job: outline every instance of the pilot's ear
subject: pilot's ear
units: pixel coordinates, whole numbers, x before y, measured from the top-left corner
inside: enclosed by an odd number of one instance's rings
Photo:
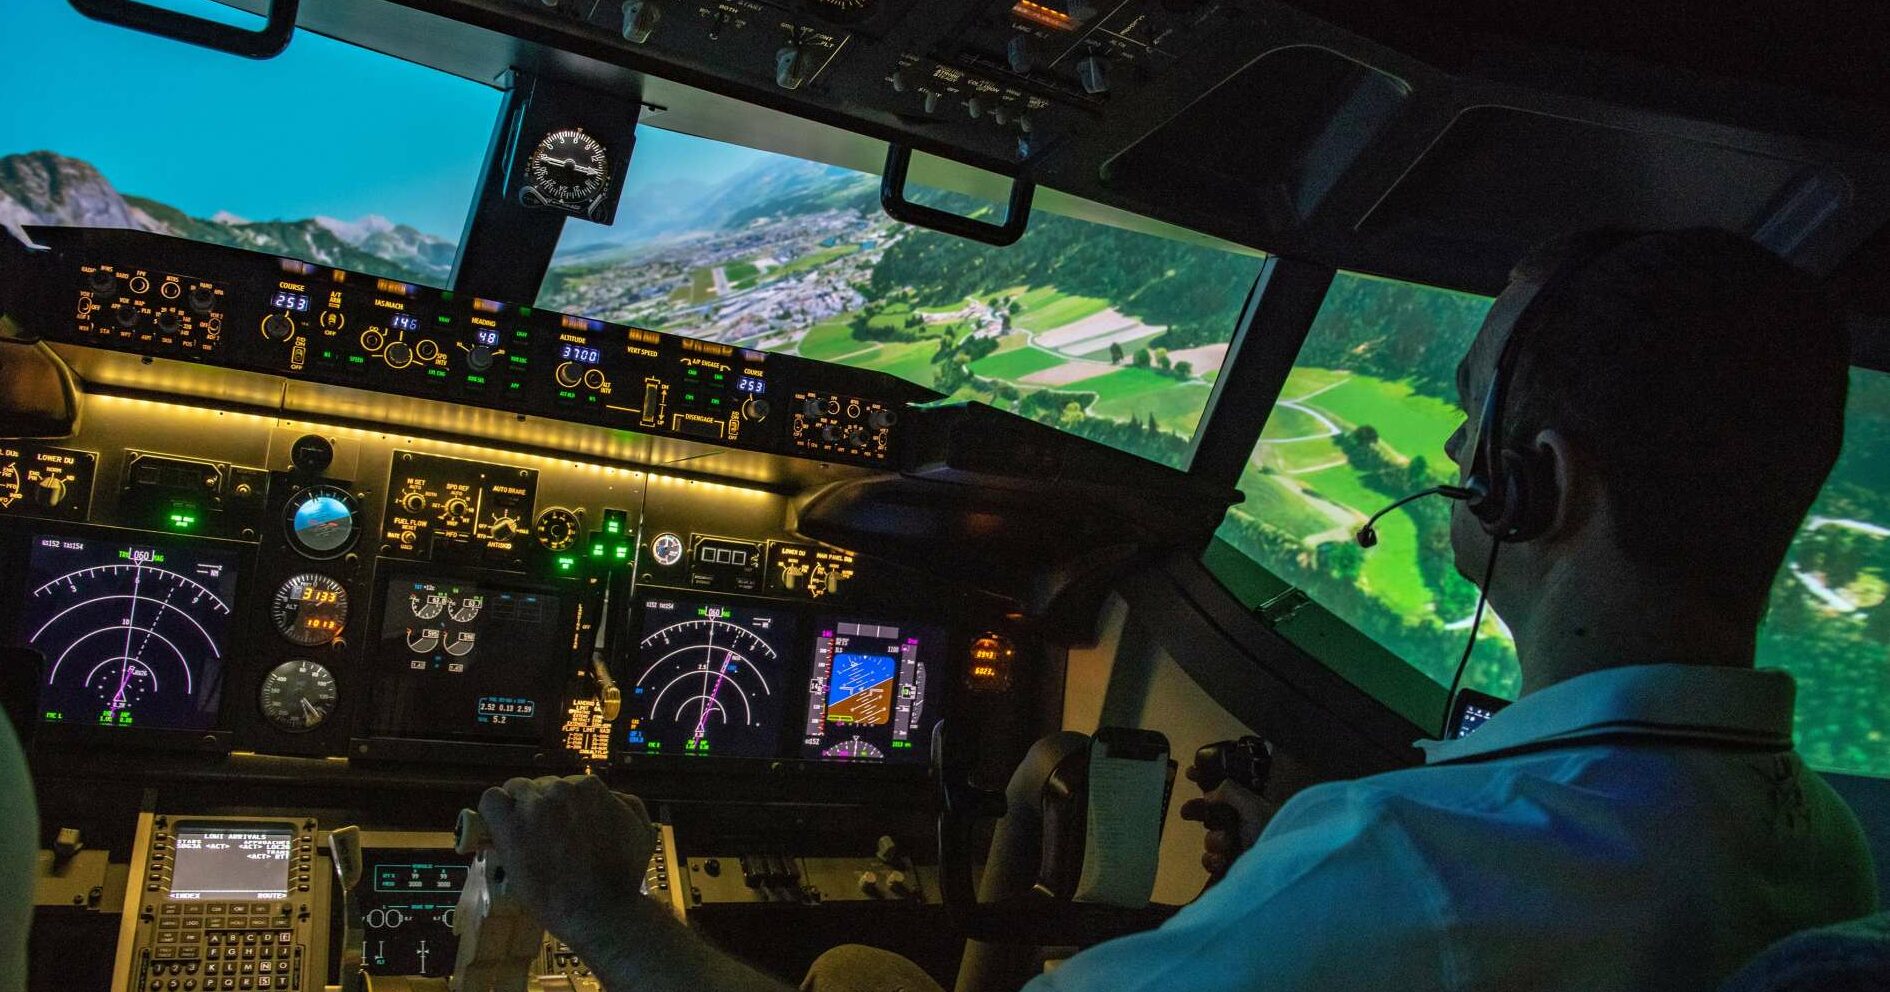
[[[1552,540],[1573,535],[1589,525],[1600,508],[1601,490],[1599,477],[1591,454],[1563,433],[1552,428],[1539,431],[1534,440],[1534,490],[1530,497],[1543,499],[1548,505],[1544,509],[1547,525],[1539,538]]]

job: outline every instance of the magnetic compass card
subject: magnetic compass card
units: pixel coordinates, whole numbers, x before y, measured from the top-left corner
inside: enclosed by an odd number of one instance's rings
[[[206,731],[216,726],[240,563],[236,549],[211,548],[189,540],[126,532],[121,535],[43,534],[33,537],[27,560],[28,587],[20,607],[16,639],[44,657],[39,683],[40,718],[43,723],[128,730]]]

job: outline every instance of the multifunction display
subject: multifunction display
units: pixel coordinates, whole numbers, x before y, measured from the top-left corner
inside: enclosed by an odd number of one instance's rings
[[[931,714],[927,710],[927,667],[921,653],[941,640],[940,632],[913,627],[838,618],[820,624],[814,643],[802,757],[846,761],[926,761]]]
[[[529,743],[543,735],[545,722],[558,720],[554,680],[570,656],[572,637],[560,595],[420,573],[399,573],[388,581],[377,650],[374,732],[381,736],[419,739],[462,739],[506,743]]]
[[[642,602],[642,627],[634,682],[625,699],[626,731],[620,743],[629,753],[774,757],[779,747],[787,656],[796,628],[792,614],[778,608],[689,599],[648,598]]]
[[[29,591],[21,605],[20,639],[43,657],[39,716],[46,723],[183,730],[210,730],[216,721],[238,572],[235,553],[179,540],[47,534],[34,537],[28,559]]]

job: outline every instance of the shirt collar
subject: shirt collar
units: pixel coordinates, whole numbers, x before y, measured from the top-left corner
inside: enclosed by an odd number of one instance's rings
[[[1446,741],[1426,740],[1414,744],[1425,752],[1427,765],[1462,760],[1510,750],[1595,737],[1629,734],[1679,742],[1688,741],[1791,748],[1795,685],[1785,671],[1682,664],[1658,664],[1610,668],[1574,677],[1527,695],[1494,715],[1467,738]]]

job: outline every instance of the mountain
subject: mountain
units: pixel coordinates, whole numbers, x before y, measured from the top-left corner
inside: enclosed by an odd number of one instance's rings
[[[714,184],[688,179],[627,187],[616,224],[606,230],[579,223],[570,223],[560,244],[559,261],[594,260],[613,255],[621,249],[693,233],[723,230],[761,217],[798,215],[841,207],[869,209],[877,205],[877,177],[839,167],[782,156],[771,156]]]
[[[120,193],[91,163],[46,151],[0,156],[0,222],[129,228],[294,257],[326,265],[369,272],[415,282],[444,284],[451,272],[455,244],[375,215],[349,222],[323,217],[294,220],[249,221],[223,210],[209,218],[193,217],[166,203]]]

